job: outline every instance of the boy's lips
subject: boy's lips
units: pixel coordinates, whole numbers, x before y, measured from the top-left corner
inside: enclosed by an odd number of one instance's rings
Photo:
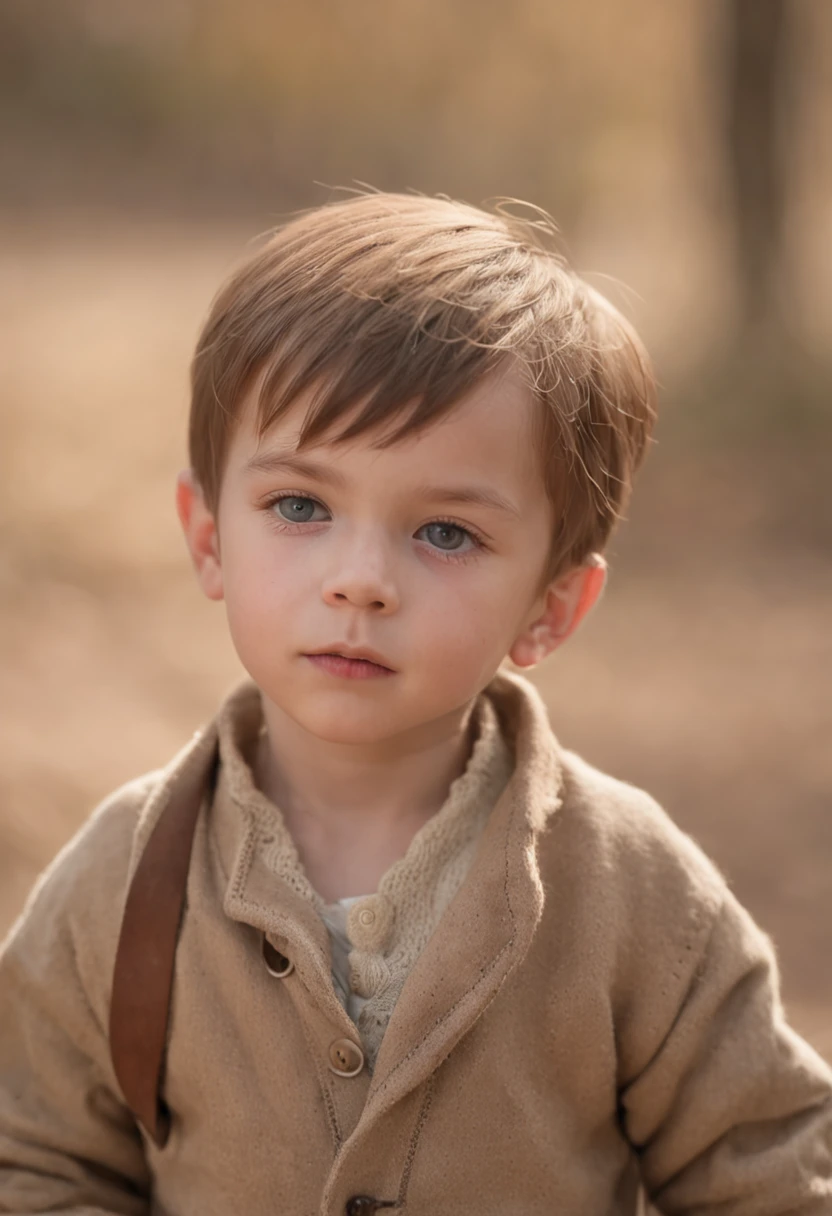
[[[362,660],[375,665],[388,671],[394,670],[384,657],[368,647],[353,647],[341,644],[333,644],[321,648],[313,652],[306,652],[308,657],[334,656],[350,660]]]
[[[325,671],[332,676],[346,679],[363,681],[379,679],[384,679],[394,674],[393,670],[368,659],[349,657],[345,657],[336,653],[316,653],[305,655],[313,665]]]

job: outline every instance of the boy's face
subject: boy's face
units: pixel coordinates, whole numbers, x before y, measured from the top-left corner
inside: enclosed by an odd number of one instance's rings
[[[375,743],[452,717],[486,686],[507,654],[520,666],[531,665],[564,639],[601,592],[604,564],[579,570],[540,593],[554,520],[532,439],[533,398],[511,369],[480,383],[446,418],[384,450],[372,448],[373,434],[337,446],[321,441],[297,454],[295,468],[279,462],[293,456],[308,400],[302,398],[259,440],[252,401],[248,402],[230,443],[216,517],[212,517],[188,473],[179,478],[178,508],[204,592],[211,598],[225,600],[232,638],[243,665],[270,701],[312,735],[332,742]],[[341,674],[314,652],[369,647],[389,671],[362,678]],[[465,501],[451,496],[482,492],[502,502]]]

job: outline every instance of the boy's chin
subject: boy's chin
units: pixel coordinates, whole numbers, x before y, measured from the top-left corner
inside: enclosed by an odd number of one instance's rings
[[[396,724],[389,711],[383,712],[380,706],[375,713],[352,714],[349,710],[316,712],[311,709],[305,712],[294,705],[291,710],[283,708],[305,732],[323,742],[334,744],[364,746],[379,744],[397,733]]]
[[[373,704],[358,697],[338,696],[336,690],[324,695],[319,692],[306,696],[296,686],[288,697],[286,686],[275,688],[272,695],[267,683],[260,685],[262,691],[283,716],[289,719],[306,734],[326,743],[361,746],[381,743],[411,725],[400,721],[389,701]]]

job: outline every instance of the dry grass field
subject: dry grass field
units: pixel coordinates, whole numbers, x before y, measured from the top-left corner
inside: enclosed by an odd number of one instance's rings
[[[239,672],[219,608],[202,600],[190,575],[173,510],[173,477],[183,461],[187,362],[197,326],[213,290],[249,235],[232,228],[189,228],[72,217],[41,222],[9,218],[2,233],[0,516],[0,930],[12,923],[36,875],[105,793],[127,778],[165,761],[206,717]],[[798,1028],[832,1060],[832,697],[832,571],[823,553],[821,452],[714,452],[669,439],[652,451],[627,524],[612,547],[612,580],[603,602],[577,638],[536,675],[560,738],[609,771],[648,788],[708,851],[779,948],[787,1009]]]

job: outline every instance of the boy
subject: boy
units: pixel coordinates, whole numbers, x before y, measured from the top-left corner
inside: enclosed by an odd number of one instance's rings
[[[193,360],[189,471],[178,479],[178,511],[203,592],[226,605],[231,636],[251,679],[230,694],[213,722],[164,769],[130,783],[105,802],[42,878],[3,951],[0,1035],[0,1211],[35,1212],[366,1216],[381,1211],[468,1216],[634,1214],[641,1185],[662,1212],[762,1216],[832,1213],[832,1074],[782,1020],[773,950],[713,867],[646,794],[599,772],[558,744],[534,686],[502,665],[531,668],[565,640],[598,599],[605,579],[602,553],[650,436],[654,390],[640,341],[614,309],[515,222],[444,200],[377,194],[319,209],[289,224],[239,270],[216,298]]]

